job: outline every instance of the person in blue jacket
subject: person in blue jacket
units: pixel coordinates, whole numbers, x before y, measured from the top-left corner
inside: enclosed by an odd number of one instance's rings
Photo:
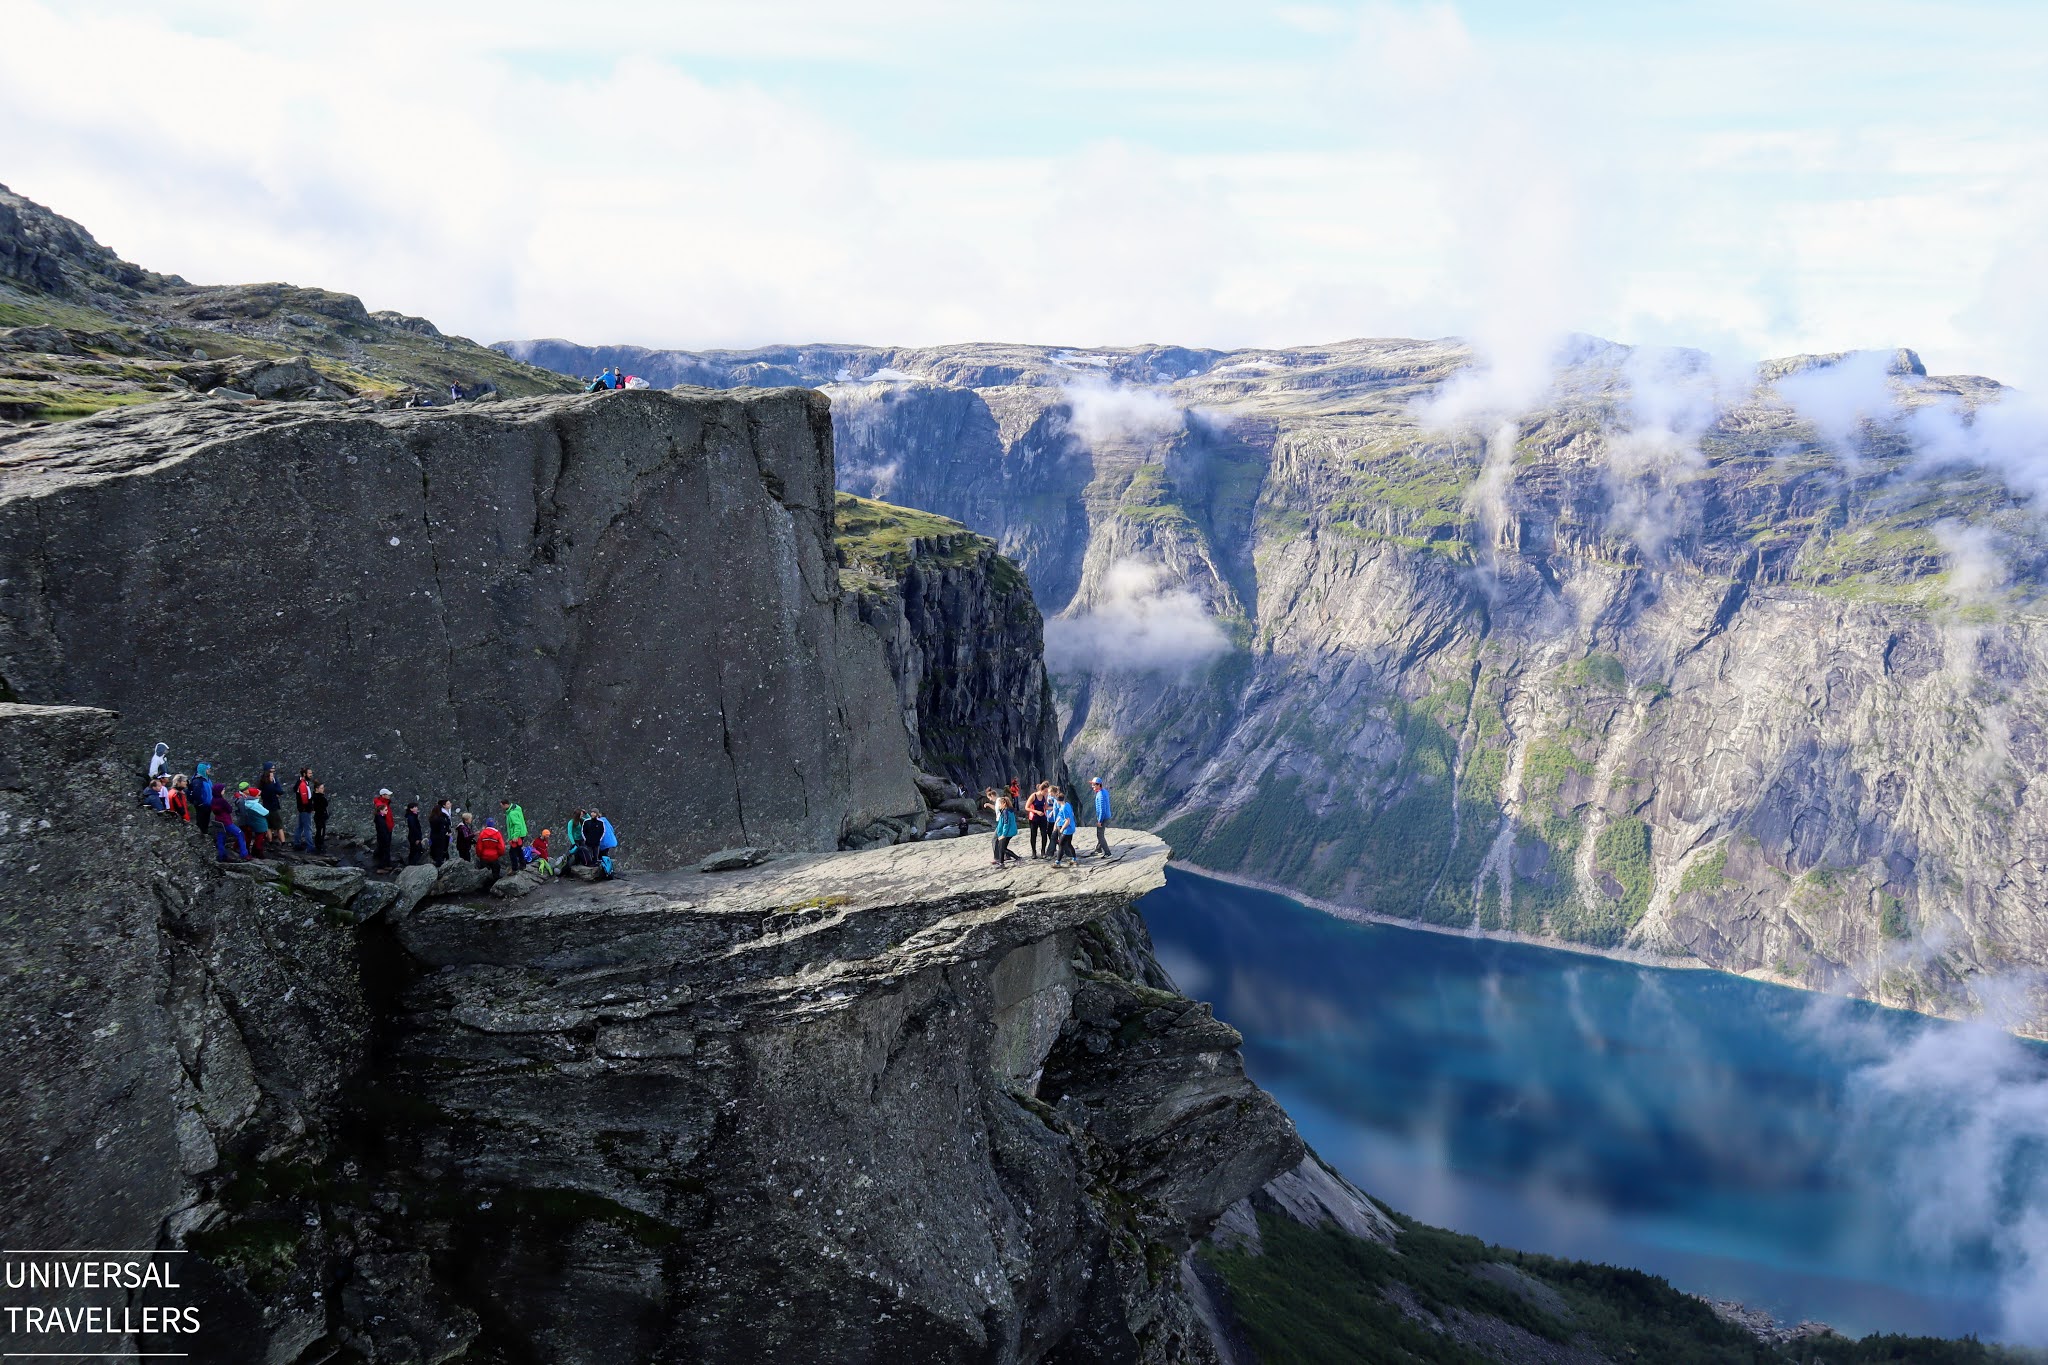
[[[1100,779],[1092,779],[1093,797],[1093,809],[1096,837],[1095,856],[1106,859],[1114,857],[1106,838],[1106,830],[1112,816],[1110,794]]]
[[[1073,844],[1073,835],[1076,825],[1076,814],[1073,804],[1066,797],[1063,791],[1055,789],[1054,794],[1055,806],[1052,818],[1052,830],[1055,842],[1054,867],[1075,865],[1078,860]]]

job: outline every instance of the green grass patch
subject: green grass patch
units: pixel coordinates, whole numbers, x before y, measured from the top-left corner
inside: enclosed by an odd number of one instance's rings
[[[1698,894],[1715,892],[1730,884],[1725,875],[1728,858],[1728,847],[1723,844],[1696,858],[1687,866],[1681,878],[1678,889],[1679,894]]]
[[[1206,1247],[1199,1253],[1226,1285],[1229,1306],[1261,1365],[1352,1365],[1356,1362],[1427,1362],[1431,1365],[1493,1365],[1499,1358],[1413,1320],[1393,1300],[1404,1297],[1443,1323],[1470,1314],[1527,1333],[1525,1350],[1509,1357],[1535,1359],[1574,1345],[1614,1361],[1656,1362],[1660,1365],[1873,1365],[1879,1361],[1925,1365],[1984,1365],[2040,1358],[1977,1343],[1877,1335],[1853,1342],[1832,1335],[1779,1347],[1769,1347],[1662,1278],[1635,1270],[1512,1251],[1395,1215],[1401,1230],[1396,1250],[1351,1236],[1328,1224],[1312,1230],[1280,1215],[1260,1214],[1262,1254]]]

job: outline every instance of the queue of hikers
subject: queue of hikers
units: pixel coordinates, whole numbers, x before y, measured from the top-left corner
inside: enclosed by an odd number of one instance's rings
[[[1021,824],[1029,828],[1030,859],[1050,858],[1055,869],[1077,867],[1081,855],[1076,852],[1073,841],[1081,816],[1069,795],[1051,781],[1042,781],[1025,797],[1019,779],[1013,778],[1005,788],[984,788],[982,805],[993,815],[993,863],[999,867],[1026,859],[1009,847]],[[1106,860],[1116,857],[1107,839],[1107,829],[1113,813],[1108,789],[1099,778],[1090,780],[1091,797],[1086,810],[1095,827],[1096,844],[1091,856]]]
[[[287,837],[294,852],[325,854],[330,807],[327,789],[310,767],[302,768],[289,788],[279,779],[277,763],[265,763],[256,782],[217,779],[210,761],[197,761],[192,775],[169,772],[168,745],[159,742],[152,752],[142,801],[148,808],[180,818],[214,841],[218,862],[236,862],[282,854]],[[615,824],[598,809],[576,809],[566,826],[566,844],[557,852],[551,827],[532,833],[522,807],[508,797],[500,800],[500,815],[480,822],[471,811],[457,812],[452,799],[437,799],[423,817],[417,798],[403,808],[406,830],[405,866],[430,861],[437,866],[455,858],[491,867],[502,875],[529,869],[550,875],[578,865],[595,869],[603,878],[615,875],[620,842]],[[371,803],[375,872],[394,871],[400,864],[394,850],[398,813],[391,789],[381,788]],[[286,803],[290,803],[294,822],[287,834]]]

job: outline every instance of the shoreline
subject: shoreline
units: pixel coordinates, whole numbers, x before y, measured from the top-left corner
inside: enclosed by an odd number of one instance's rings
[[[1232,885],[1273,894],[1338,919],[1364,924],[1376,924],[1465,939],[1512,943],[1663,970],[1715,972],[1745,980],[1784,987],[1818,997],[1856,1000],[1881,1008],[1952,1023],[1967,1022],[1974,1017],[1915,1010],[1858,995],[1847,995],[1822,990],[1763,970],[1739,971],[1718,967],[1694,957],[1673,958],[1637,949],[1601,947],[1512,931],[1454,927],[1398,917],[1315,897],[1284,885],[1244,875],[1213,870],[1175,856],[1167,862],[1170,869]],[[2039,1031],[2023,1028],[2000,1029],[2013,1037],[2048,1043],[2048,1026]]]

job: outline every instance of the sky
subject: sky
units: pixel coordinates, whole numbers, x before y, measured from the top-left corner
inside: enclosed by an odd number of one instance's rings
[[[79,221],[129,259],[203,283],[280,279],[344,290],[485,341],[536,336],[694,348],[790,342],[1290,345],[1361,336],[1468,336],[1496,350],[1571,331],[1743,357],[1909,344],[1935,369],[2048,385],[2048,5],[1980,2],[1315,3],[933,0],[556,5],[147,3],[8,0],[9,41],[0,52],[0,182]]]

